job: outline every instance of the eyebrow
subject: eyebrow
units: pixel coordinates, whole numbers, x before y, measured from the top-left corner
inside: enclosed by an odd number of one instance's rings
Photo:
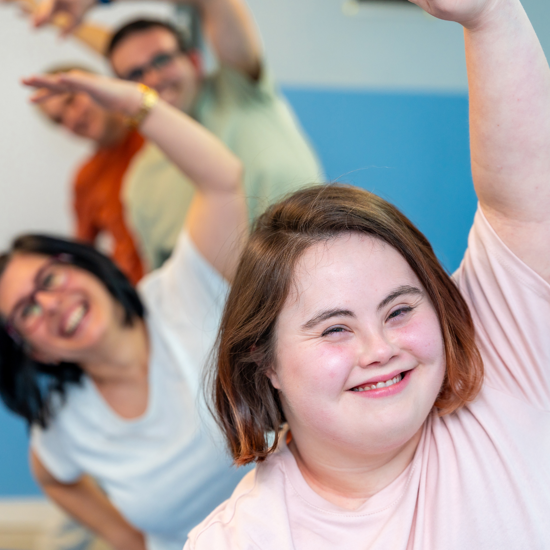
[[[312,318],[301,326],[301,330],[306,330],[311,329],[318,324],[333,317],[347,317],[356,318],[356,315],[351,310],[336,308],[329,310],[323,311]],[[393,291],[385,298],[380,303],[377,307],[378,312],[399,297],[405,295],[412,295],[423,296],[424,292],[420,289],[416,287],[408,285],[404,285],[397,288]]]
[[[342,317],[340,316],[356,318],[355,314],[349,310],[335,308],[337,309],[327,310],[320,313],[301,326],[302,330],[307,330],[312,328],[316,325],[330,318],[335,317]]]
[[[416,287],[408,285],[404,285],[399,287],[392,292],[385,298],[381,301],[377,308],[378,311],[382,310],[386,306],[396,299],[404,295],[412,295],[423,296],[424,292],[420,289]]]

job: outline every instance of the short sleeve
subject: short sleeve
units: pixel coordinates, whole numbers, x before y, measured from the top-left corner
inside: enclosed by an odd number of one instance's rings
[[[72,460],[62,429],[56,424],[55,419],[51,426],[46,429],[43,429],[36,425],[32,427],[30,443],[31,448],[36,454],[44,466],[52,476],[62,483],[71,483],[79,479],[84,473],[80,467]]]
[[[217,328],[229,287],[228,283],[198,251],[188,233],[184,230],[180,235],[172,255],[161,268],[146,277],[138,287],[145,299],[149,309],[158,317],[171,324],[178,324],[182,322],[191,322],[196,326],[200,324],[201,330],[211,331]]]
[[[218,89],[222,95],[231,96],[236,103],[246,105],[252,102],[257,102],[272,101],[277,95],[277,90],[274,81],[264,63],[262,63],[259,78],[255,81],[247,75],[229,66],[222,65],[217,73],[213,77],[213,86]]]
[[[549,335],[550,303],[550,285],[516,256],[503,242],[491,226],[479,207],[469,236],[467,252],[461,265],[454,277],[470,308],[476,329],[477,342],[484,360],[486,383],[492,387],[546,410],[550,408],[550,341]]]

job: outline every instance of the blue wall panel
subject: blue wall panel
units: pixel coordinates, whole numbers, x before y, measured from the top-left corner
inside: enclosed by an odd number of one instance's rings
[[[452,271],[457,267],[465,249],[468,230],[472,221],[476,203],[470,176],[468,141],[467,99],[464,95],[452,96],[331,91],[315,91],[306,89],[286,88],[285,93],[318,151],[330,180],[352,183],[373,191],[398,205],[427,235],[444,264]],[[31,495],[40,493],[29,474],[27,456],[27,436],[24,424],[0,407],[0,495]]]
[[[466,95],[442,95],[332,91],[315,91],[303,89],[285,88],[285,93],[313,142],[324,164],[329,180],[355,184],[378,194],[400,207],[427,236],[444,265],[452,271],[458,267],[466,246],[467,236],[475,211],[476,201],[470,174],[468,126],[468,105]]]
[[[2,403],[0,407],[0,496],[27,496],[41,494],[30,474],[28,463],[28,438],[25,423],[7,410]]]

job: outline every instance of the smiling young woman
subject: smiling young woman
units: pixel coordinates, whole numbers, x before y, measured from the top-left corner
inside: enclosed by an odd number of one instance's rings
[[[452,278],[445,273],[423,235],[394,207],[368,192],[340,185],[306,189],[271,207],[257,222],[245,250],[223,315],[212,382],[215,413],[237,464],[257,463],[230,498],[190,533],[186,549],[332,550],[336,548],[380,550],[432,550],[547,548],[550,530],[546,517],[550,504],[550,405],[548,320],[550,316],[550,184],[550,69],[519,0],[414,0],[433,15],[464,25],[470,96],[472,172],[479,203],[463,263]]]

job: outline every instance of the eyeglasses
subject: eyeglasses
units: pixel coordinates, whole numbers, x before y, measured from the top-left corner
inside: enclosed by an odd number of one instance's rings
[[[20,344],[23,340],[23,334],[29,335],[36,329],[43,317],[44,311],[43,307],[36,299],[36,295],[40,292],[54,292],[62,290],[67,286],[69,275],[67,272],[67,265],[70,260],[70,256],[63,254],[53,258],[44,265],[37,273],[34,280],[34,290],[27,296],[18,301],[14,307],[5,324],[6,330],[13,340]]]
[[[141,82],[145,76],[151,69],[160,70],[170,64],[177,56],[181,54],[181,51],[177,50],[178,51],[160,53],[153,57],[148,63],[138,67],[136,67],[131,70],[125,75],[121,75],[121,79],[137,82]]]

